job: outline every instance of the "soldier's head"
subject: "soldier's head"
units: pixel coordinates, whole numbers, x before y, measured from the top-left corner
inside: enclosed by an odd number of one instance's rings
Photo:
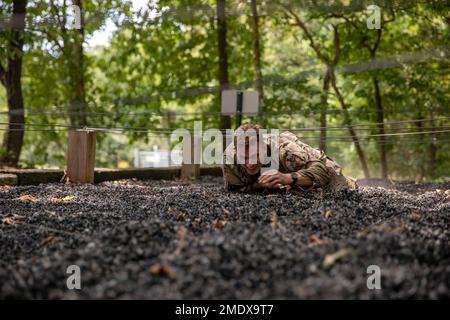
[[[260,130],[264,129],[261,125],[248,123],[242,125],[235,131],[234,136],[234,144],[236,148],[236,153],[237,163],[241,165],[249,175],[255,175],[259,173],[261,169],[261,163],[259,155],[259,143],[262,138],[260,135]]]

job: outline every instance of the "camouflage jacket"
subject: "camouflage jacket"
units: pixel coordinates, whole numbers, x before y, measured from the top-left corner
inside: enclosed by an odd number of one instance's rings
[[[320,187],[326,190],[337,191],[341,189],[358,188],[354,179],[343,175],[341,168],[335,161],[325,155],[324,152],[314,148],[304,143],[294,134],[288,131],[279,134],[279,171],[283,173],[295,172],[299,175],[309,177],[313,182],[312,188]],[[236,164],[236,160],[233,164],[227,164],[226,159],[227,155],[234,155],[235,160],[235,147],[232,143],[227,149],[224,155],[223,168],[223,175],[226,189],[241,189],[252,185],[258,179],[258,175],[249,176],[241,165]]]

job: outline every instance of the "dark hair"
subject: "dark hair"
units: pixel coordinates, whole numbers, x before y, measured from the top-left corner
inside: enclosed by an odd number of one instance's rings
[[[258,134],[259,132],[259,130],[265,128],[261,125],[259,124],[245,123],[247,124],[243,124],[237,128],[243,130],[244,132],[250,129],[254,129]]]
[[[237,145],[237,136],[236,131],[241,130],[245,133],[245,132],[249,130],[253,130],[256,132],[257,142],[258,143],[259,143],[260,133],[259,131],[265,128],[263,126],[258,124],[246,123],[247,124],[243,124],[236,129],[234,136],[234,143],[236,147]],[[246,136],[245,145],[248,145],[249,141],[249,138],[247,137]]]

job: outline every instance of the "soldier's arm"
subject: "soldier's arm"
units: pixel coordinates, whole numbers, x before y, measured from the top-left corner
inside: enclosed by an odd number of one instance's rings
[[[295,143],[288,143],[283,151],[280,155],[280,159],[291,172],[296,172],[297,176],[297,180],[296,185],[306,188],[319,187],[325,187],[331,180],[331,174],[324,161],[320,160],[313,152],[311,147],[303,148],[299,145]]]
[[[314,160],[306,163],[303,169],[296,171],[298,178],[297,185],[304,187],[324,187],[329,184],[331,179],[331,175],[328,169],[323,161],[319,160]]]
[[[226,190],[238,190],[244,187],[245,185],[239,177],[234,171],[232,165],[227,164],[223,164],[222,168],[223,170],[224,185]]]

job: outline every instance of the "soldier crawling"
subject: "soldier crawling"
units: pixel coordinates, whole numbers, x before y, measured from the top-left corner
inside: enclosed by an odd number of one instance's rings
[[[259,130],[263,131],[263,127],[256,124],[244,124],[235,131],[232,142],[224,152],[223,171],[225,186],[228,190],[236,190],[247,191],[259,189],[279,189],[288,186],[309,190],[315,188],[320,188],[331,191],[337,191],[343,189],[355,189],[357,186],[354,179],[343,175],[340,167],[335,161],[328,157],[323,152],[304,143],[294,134],[288,131],[280,133],[278,137],[277,152],[270,150],[274,146],[270,142],[270,138],[265,141]],[[263,170],[265,169],[261,161],[261,156],[264,152],[277,155],[277,169]],[[240,148],[238,144],[239,138],[244,138],[240,140],[245,147]],[[248,135],[247,132],[254,132],[254,135]],[[268,150],[261,150],[262,146]]]

